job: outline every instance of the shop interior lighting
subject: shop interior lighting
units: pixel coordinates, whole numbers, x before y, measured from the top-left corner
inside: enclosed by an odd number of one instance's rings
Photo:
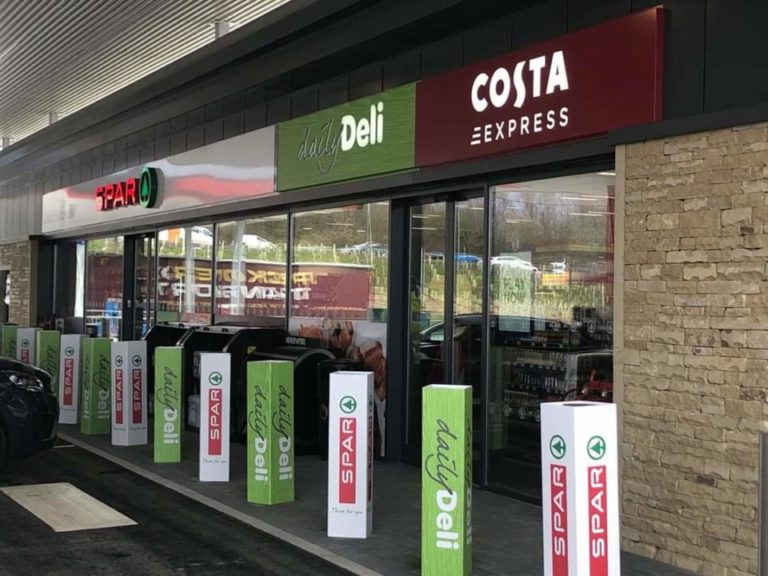
[[[577,201],[590,201],[588,202],[597,201],[599,197],[587,196],[562,196],[561,198],[562,200]]]
[[[432,231],[436,231],[439,229],[435,227],[414,227],[411,229],[415,230]]]
[[[615,171],[605,171],[601,172],[596,173],[600,176],[615,176]]]
[[[604,215],[604,213],[591,212],[585,213],[581,213],[575,212],[577,213],[569,213],[570,216],[580,216],[595,217],[599,217]]]
[[[334,222],[327,223],[332,226],[349,227],[354,227],[355,225],[354,223]]]

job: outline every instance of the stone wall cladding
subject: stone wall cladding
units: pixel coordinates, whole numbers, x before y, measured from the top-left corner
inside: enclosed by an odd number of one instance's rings
[[[624,383],[623,418],[623,542],[626,549],[709,576],[739,576],[757,574],[758,432],[766,430],[768,375],[768,123],[627,145],[625,186],[624,351],[618,360]]]
[[[31,244],[28,240],[15,243],[0,245],[0,266],[10,268],[11,283],[10,294],[10,322],[25,326],[29,325],[30,320],[31,290]]]

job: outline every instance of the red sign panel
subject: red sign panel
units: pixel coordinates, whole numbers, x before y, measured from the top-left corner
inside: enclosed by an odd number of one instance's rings
[[[74,369],[74,358],[65,358],[64,363],[64,380],[63,399],[62,401],[64,406],[73,406],[73,391]]]
[[[588,467],[589,520],[590,576],[608,576],[608,530],[607,521],[606,466],[601,466]]]
[[[117,424],[124,424],[123,414],[124,416],[123,395],[123,370],[118,368],[115,372],[115,419]]]
[[[567,470],[565,466],[559,465],[551,465],[550,472],[551,516],[552,575],[553,576],[568,576],[569,572],[568,559],[568,519],[567,496]]]
[[[132,376],[133,400],[132,404],[133,408],[133,424],[141,424],[143,416],[142,413],[142,376],[141,369],[132,369]]]
[[[222,455],[222,393],[221,389],[213,388],[209,390],[208,416],[208,454],[212,456],[218,456]]]
[[[27,348],[22,348],[21,351],[21,361],[28,363],[30,363],[30,350]]]
[[[422,81],[417,86],[416,123],[416,162],[418,166],[433,165],[475,158],[597,135],[617,128],[661,120],[662,115],[663,9],[655,8],[574,33],[465,68]]]
[[[356,418],[347,418],[341,417],[340,422],[339,449],[339,503],[346,504],[356,504],[356,445],[357,423]]]

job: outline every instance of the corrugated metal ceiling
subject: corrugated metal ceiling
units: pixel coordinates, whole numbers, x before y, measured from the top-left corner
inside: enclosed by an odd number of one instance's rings
[[[48,125],[48,113],[53,110],[62,118],[130,84],[214,40],[216,21],[231,22],[231,29],[244,25],[291,0],[0,0],[0,136],[17,141]]]

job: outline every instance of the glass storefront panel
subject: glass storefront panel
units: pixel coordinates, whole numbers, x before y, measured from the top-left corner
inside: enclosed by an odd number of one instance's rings
[[[184,228],[176,228],[161,230],[157,235],[158,253],[157,298],[157,321],[178,321],[207,324],[211,322],[213,274],[212,265],[214,235],[212,225],[197,225]]]
[[[86,244],[83,240],[73,242],[63,242],[55,246],[56,256],[53,311],[55,315],[64,322],[64,331],[68,333],[80,333],[84,331],[85,304],[84,300],[86,277]]]
[[[221,224],[217,226],[216,321],[260,326],[275,325],[284,326],[286,311],[286,284],[288,215],[278,215]]]
[[[289,330],[294,334],[319,341],[340,356],[359,361],[364,369],[374,372],[376,413],[374,442],[377,455],[383,455],[385,431],[387,305],[389,274],[389,202],[370,203],[294,214],[291,262],[291,299]]]
[[[156,264],[155,260],[156,248],[156,240],[154,234],[131,238],[135,245],[134,310],[132,338],[136,340],[142,339],[155,322]]]
[[[123,294],[123,268],[124,240],[122,236],[89,240],[86,245],[86,262],[87,278],[85,302],[86,306],[85,313],[86,330],[90,333],[98,336],[119,339],[121,334],[122,322]]]
[[[540,498],[540,403],[576,399],[612,401],[613,242],[614,218],[614,177],[612,173],[599,173],[496,186],[492,191],[490,338],[490,376],[488,410],[489,483],[530,498]]]
[[[422,388],[430,384],[445,383],[445,360],[446,356],[445,327],[446,274],[445,257],[447,246],[446,215],[448,206],[444,202],[411,206],[409,218],[409,296],[410,341],[407,385],[406,444],[418,453],[421,445],[422,423]]]

